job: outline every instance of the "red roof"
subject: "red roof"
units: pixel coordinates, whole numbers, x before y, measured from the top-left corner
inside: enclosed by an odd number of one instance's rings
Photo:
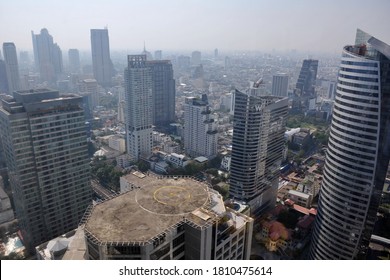
[[[308,215],[311,213],[309,212],[310,210],[306,208],[296,204],[294,204],[293,207],[293,209],[297,211],[306,215]]]
[[[303,229],[308,229],[314,221],[315,219],[315,217],[310,215],[305,215],[297,224],[297,226]]]

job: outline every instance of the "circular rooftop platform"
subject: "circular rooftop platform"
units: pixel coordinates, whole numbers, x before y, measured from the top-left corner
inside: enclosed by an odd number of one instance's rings
[[[202,225],[208,221],[199,216],[199,213],[193,214],[195,210],[204,209],[208,209],[210,201],[210,191],[207,185],[189,178],[179,177],[162,177],[142,176],[133,174],[129,174],[125,178],[138,188],[132,190],[98,204],[94,206],[88,214],[85,224],[84,230],[88,233],[89,238],[98,244],[122,242],[137,242],[141,243],[148,242],[171,227],[183,221],[183,218],[188,218],[193,222]]]
[[[136,194],[135,199],[139,206],[151,213],[159,215],[181,215],[190,213],[206,204],[208,201],[208,190],[199,184],[182,184],[180,185],[164,185],[150,186],[139,189]]]

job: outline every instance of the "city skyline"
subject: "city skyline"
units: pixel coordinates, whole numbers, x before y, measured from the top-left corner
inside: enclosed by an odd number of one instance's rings
[[[17,0],[0,3],[0,22],[4,25],[12,25],[12,28],[5,28],[0,31],[0,37],[7,42],[14,42],[18,51],[23,50],[32,50],[30,31],[47,28],[63,51],[72,48],[83,50],[90,50],[89,29],[108,27],[110,34],[110,46],[112,50],[142,50],[144,40],[148,50],[207,50],[211,52],[217,47],[220,52],[238,50],[276,51],[293,50],[315,52],[339,52],[340,47],[353,40],[353,31],[360,27],[385,41],[390,41],[390,36],[385,27],[390,23],[386,13],[390,8],[390,1],[378,0],[373,4],[368,6],[361,1],[331,1],[315,2],[306,0],[298,1],[212,1],[212,3],[201,1],[188,1],[184,4],[177,1],[162,2],[153,0],[128,3],[122,0],[108,2],[68,1],[63,3],[44,0],[34,1]],[[346,18],[344,14],[346,10],[355,16]],[[376,15],[367,17],[367,13]]]

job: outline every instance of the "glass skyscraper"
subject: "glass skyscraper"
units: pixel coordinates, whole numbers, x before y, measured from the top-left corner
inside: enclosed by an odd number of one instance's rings
[[[390,156],[390,46],[358,29],[355,45],[344,47],[342,54],[327,153],[324,171],[324,178],[320,193],[317,216],[314,229],[310,254],[312,259],[357,259],[365,256],[373,229],[380,200]]]

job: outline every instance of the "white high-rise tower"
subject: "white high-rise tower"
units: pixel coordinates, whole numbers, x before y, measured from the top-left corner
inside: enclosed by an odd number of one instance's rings
[[[152,69],[146,65],[146,55],[128,55],[128,66],[125,71],[125,80],[126,92],[125,96],[126,108],[126,122],[127,144],[127,152],[134,160],[138,160],[142,157],[146,157],[150,155],[152,151],[152,90],[153,86],[152,81]]]

